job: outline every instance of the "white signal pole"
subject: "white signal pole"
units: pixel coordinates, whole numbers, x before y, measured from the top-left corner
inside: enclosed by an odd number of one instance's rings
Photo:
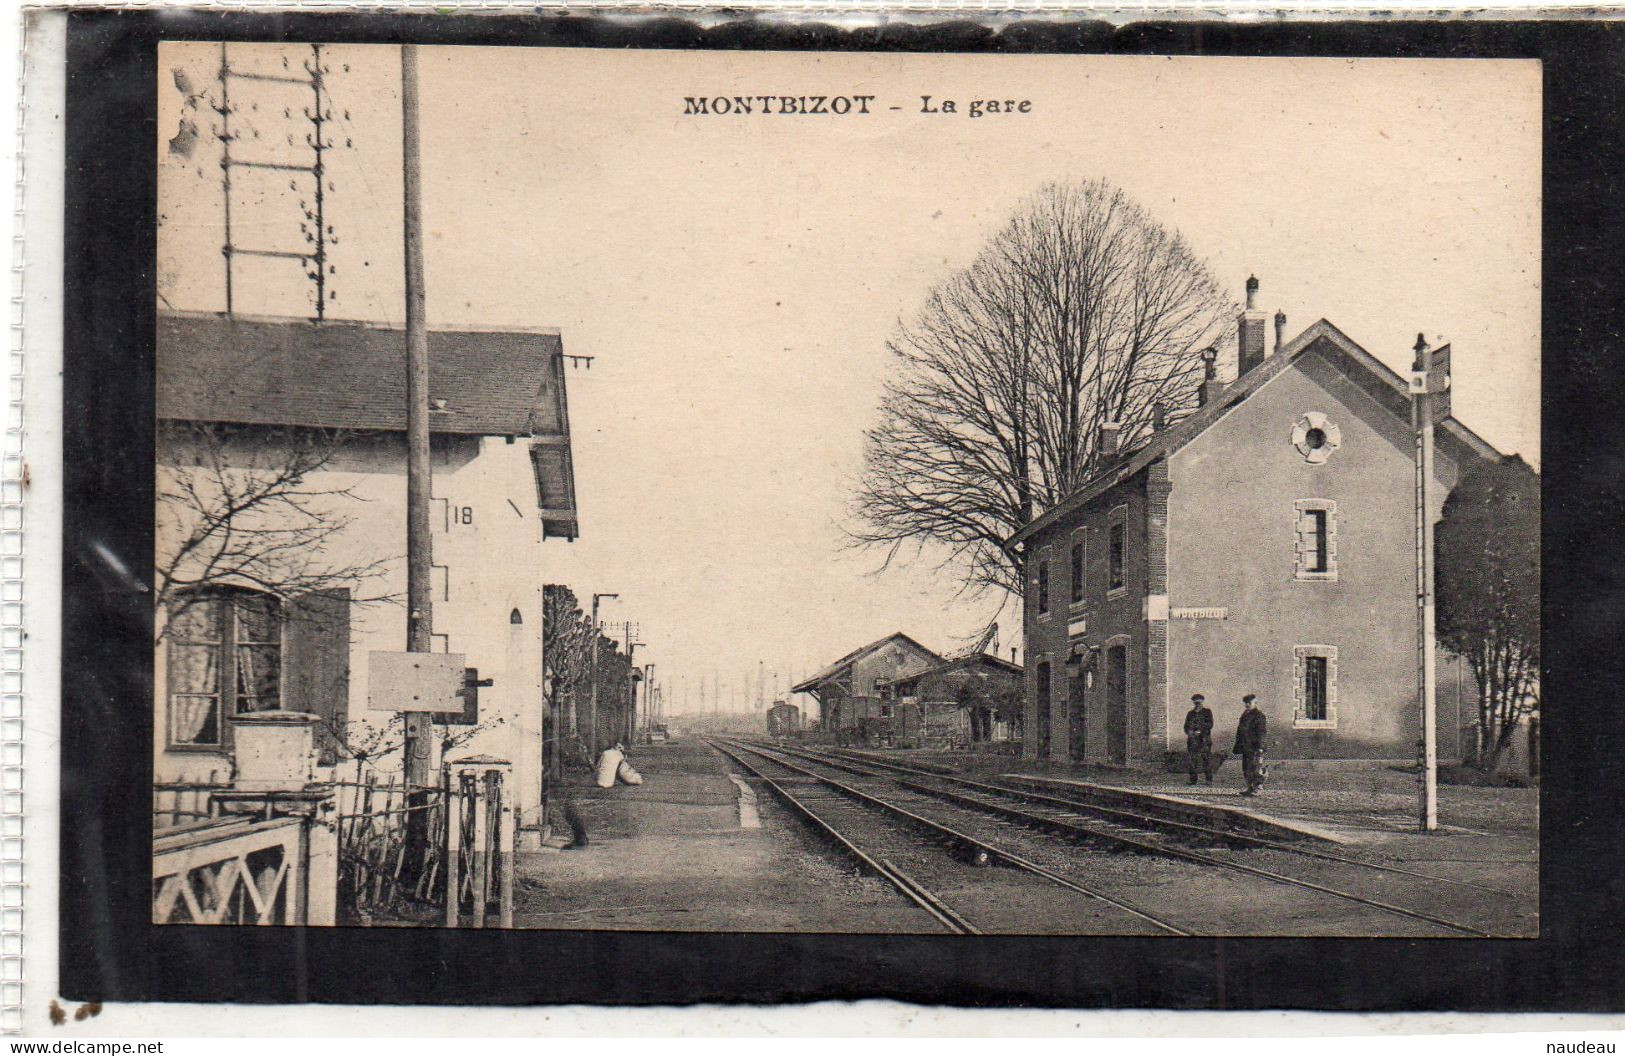
[[[1418,335],[1410,387],[1412,398],[1412,423],[1416,441],[1415,455],[1417,643],[1417,683],[1422,737],[1420,827],[1425,833],[1437,830],[1437,753],[1436,664],[1433,530],[1429,499],[1433,473],[1434,447],[1432,351],[1422,335]]]

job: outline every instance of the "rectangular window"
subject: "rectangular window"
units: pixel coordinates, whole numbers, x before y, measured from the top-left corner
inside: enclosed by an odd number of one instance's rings
[[[1307,571],[1324,572],[1328,570],[1327,510],[1306,510],[1306,529],[1309,534],[1309,543],[1306,555],[1308,562]]]
[[[1041,559],[1038,564],[1037,577],[1037,610],[1040,615],[1046,614],[1050,611],[1049,594],[1049,563],[1047,559]]]
[[[1325,721],[1328,713],[1328,659],[1323,656],[1305,657],[1304,686],[1304,718],[1311,721]]]
[[[1037,725],[1036,736],[1037,753],[1042,757],[1048,754],[1051,736],[1051,665],[1046,659],[1038,664],[1036,670],[1036,721]]]
[[[283,614],[276,598],[243,590],[184,600],[176,609],[168,629],[169,695],[169,741],[172,746],[216,747],[225,745],[229,716],[281,708]]]
[[[1337,724],[1337,675],[1338,649],[1333,645],[1300,645],[1294,647],[1295,678],[1294,697],[1294,726],[1300,728],[1334,729]]]
[[[1085,597],[1084,584],[1085,552],[1084,542],[1080,540],[1072,545],[1070,555],[1070,597],[1073,604],[1083,603]]]
[[[1119,522],[1111,525],[1109,531],[1109,589],[1114,591],[1122,589],[1126,586],[1125,571],[1125,536],[1123,523]]]
[[[1295,577],[1300,580],[1333,581],[1337,580],[1337,546],[1336,505],[1333,501],[1324,499],[1305,499],[1295,502],[1296,517],[1295,536]]]

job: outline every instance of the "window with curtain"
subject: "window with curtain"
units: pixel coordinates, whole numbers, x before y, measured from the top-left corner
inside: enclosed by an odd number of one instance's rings
[[[282,698],[283,613],[276,597],[246,590],[229,590],[188,598],[174,610],[168,632],[169,702],[169,741],[172,746],[197,747],[224,746],[229,716],[281,708]]]

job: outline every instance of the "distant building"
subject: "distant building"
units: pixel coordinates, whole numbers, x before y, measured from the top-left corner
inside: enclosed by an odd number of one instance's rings
[[[1278,757],[1361,757],[1411,760],[1417,753],[1414,440],[1407,383],[1324,319],[1288,342],[1278,312],[1274,353],[1265,348],[1265,315],[1254,307],[1257,280],[1251,280],[1240,320],[1238,378],[1226,387],[1215,377],[1211,354],[1200,407],[1183,420],[1157,430],[1134,449],[1107,456],[1104,467],[1089,483],[1022,529],[1012,540],[1027,557],[1025,601],[1027,711],[1024,750],[1027,757],[1153,766],[1183,747],[1182,720],[1192,693],[1203,692],[1216,715],[1215,747],[1226,748],[1245,693],[1256,693],[1268,719],[1272,752]],[[1437,521],[1444,499],[1466,467],[1503,456],[1449,415],[1449,393],[1436,401],[1436,476],[1428,515]],[[1440,652],[1440,756],[1460,758],[1460,728],[1473,717],[1477,690],[1455,658]]]
[[[882,696],[896,704],[896,741],[900,746],[942,749],[974,748],[1011,739],[1021,729],[1023,704],[1023,668],[983,651],[967,655],[951,658],[920,671],[891,680],[881,686]]]
[[[405,567],[406,471],[404,331],[386,326],[177,313],[160,315],[157,338],[158,482],[160,495],[212,458],[237,475],[276,464],[282,450],[317,432],[345,437],[335,457],[303,485],[310,493],[348,491],[328,501],[350,527],[323,542],[321,554],[293,555],[342,567],[381,563],[381,576],[289,599],[265,582],[210,582],[175,624],[158,612],[154,769],[157,782],[229,780],[234,767],[232,717],[250,711],[296,710],[321,717],[319,775],[353,775],[346,746],[368,741],[390,721],[389,713],[369,710],[368,653],[406,649]],[[486,754],[513,762],[522,847],[540,833],[543,772],[542,628],[545,539],[573,539],[578,532],[561,340],[556,332],[443,330],[429,334],[432,462],[433,622],[435,652],[461,653],[489,686],[476,689],[478,711],[467,725],[436,726],[437,737],[473,733],[453,754]],[[160,558],[183,545],[183,513],[160,503],[157,548]],[[369,763],[400,774],[398,736],[394,754]]]
[[[905,634],[899,632],[850,652],[810,678],[792,687],[792,692],[809,694],[820,703],[819,729],[842,740],[868,738],[865,731],[878,729],[893,718],[893,703],[882,698],[881,685],[939,663],[943,659]]]

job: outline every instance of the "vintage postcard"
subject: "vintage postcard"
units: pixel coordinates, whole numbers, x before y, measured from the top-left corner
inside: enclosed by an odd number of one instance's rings
[[[157,47],[151,920],[155,924],[973,935],[1534,938],[1539,930],[1542,68],[1529,60],[703,52],[195,40]]]

